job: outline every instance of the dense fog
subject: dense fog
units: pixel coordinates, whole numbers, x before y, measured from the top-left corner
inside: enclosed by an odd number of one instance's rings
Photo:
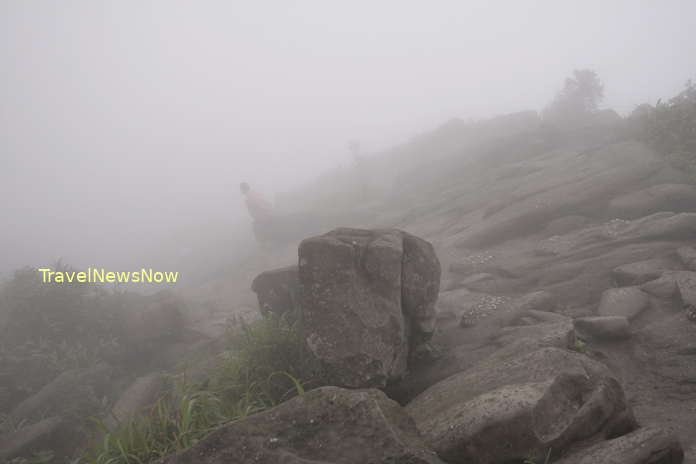
[[[677,94],[696,65],[691,44],[696,23],[696,5],[688,0],[661,2],[542,1],[344,2],[99,1],[79,0],[42,2],[9,0],[0,3],[0,218],[0,271],[7,273],[17,267],[47,265],[59,258],[75,266],[139,267],[145,265],[219,267],[236,258],[253,240],[238,186],[244,180],[272,199],[309,181],[327,169],[351,165],[347,141],[359,139],[364,155],[373,154],[454,119],[474,120],[525,109],[541,110],[561,88],[563,80],[574,68],[594,68],[605,84],[604,105],[626,115],[638,104]]]

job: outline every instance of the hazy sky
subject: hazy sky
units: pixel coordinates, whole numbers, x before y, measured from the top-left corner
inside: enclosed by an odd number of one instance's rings
[[[177,231],[185,227],[193,235],[197,227],[230,228],[242,212],[236,185],[244,179],[270,194],[289,188],[346,159],[346,140],[357,138],[374,151],[441,124],[452,117],[481,118],[505,112],[543,108],[575,67],[593,67],[606,84],[606,104],[626,114],[638,103],[668,97],[679,91],[688,77],[696,77],[696,1],[670,1],[516,1],[292,1],[0,0],[0,272],[25,264],[43,264],[61,256],[81,266],[131,265],[127,257],[158,242],[176,243]]]

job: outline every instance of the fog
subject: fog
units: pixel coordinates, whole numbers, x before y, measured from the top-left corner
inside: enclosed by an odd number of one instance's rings
[[[541,110],[561,87],[564,79],[574,68],[594,68],[605,84],[605,106],[627,115],[637,104],[673,96],[694,73],[693,32],[696,28],[696,3],[688,0],[655,2],[611,1],[324,2],[124,1],[4,1],[0,5],[0,269],[3,273],[24,265],[47,265],[59,258],[76,266],[127,268],[162,263],[173,267],[218,248],[216,255],[230,260],[244,243],[252,243],[249,221],[237,185],[245,180],[268,196],[296,188],[326,170],[350,162],[346,141],[357,138],[369,153],[376,153],[453,118],[478,119],[525,109]]]

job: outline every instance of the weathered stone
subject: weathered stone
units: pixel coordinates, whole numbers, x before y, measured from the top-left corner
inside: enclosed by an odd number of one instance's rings
[[[299,246],[299,274],[302,315],[309,348],[325,368],[328,383],[347,387],[383,387],[389,382],[402,377],[406,370],[410,350],[431,337],[434,328],[435,314],[434,306],[439,290],[440,266],[431,246],[422,240],[398,230],[379,230],[337,229],[325,235],[304,240]]]
[[[599,316],[621,316],[631,320],[649,307],[650,301],[648,297],[643,291],[636,287],[625,287],[621,288],[612,288],[607,290],[602,294],[599,305],[598,312]]]
[[[685,184],[658,184],[643,190],[622,195],[611,200],[608,213],[611,216],[631,219],[646,216],[660,211],[683,212],[691,212],[696,211],[696,186]]]
[[[624,265],[618,267],[613,270],[613,274],[617,284],[621,286],[639,285],[652,280],[659,278],[664,271],[674,268],[674,263],[666,259],[652,259]]]
[[[0,435],[0,461],[10,460],[16,457],[26,457],[38,451],[50,451],[60,445],[61,439],[61,430],[64,426],[63,420],[58,417],[51,417],[34,424],[23,427],[16,431],[4,435]]]
[[[683,264],[686,268],[692,271],[696,271],[696,250],[692,247],[682,247],[677,250],[678,256]]]
[[[561,452],[575,441],[601,434],[609,422],[616,428],[616,418],[621,416],[629,429],[636,427],[619,383],[609,373],[606,367],[580,354],[555,348],[546,348],[520,355],[516,345],[497,352],[472,368],[441,381],[420,394],[406,408],[416,422],[427,443],[445,460],[452,464],[474,462],[483,464],[521,461],[528,459],[542,461],[549,447]]]
[[[68,412],[81,414],[84,418],[96,412],[99,406],[98,400],[104,396],[112,380],[113,369],[105,364],[100,364],[90,368],[76,369],[65,371],[36,393],[20,403],[11,411],[11,415],[16,422],[38,420],[49,415],[57,415]]]
[[[299,290],[298,267],[294,265],[282,268],[264,272],[258,275],[252,282],[252,290],[256,293],[261,314],[271,312],[279,315],[288,312],[293,312],[296,306],[298,292]]]
[[[411,419],[398,404],[378,390],[347,390],[335,387],[324,387],[307,392],[271,409],[221,427],[183,453],[162,459],[159,464],[213,464],[242,463],[269,464],[322,464],[326,463],[347,464],[369,463],[380,464],[444,464],[434,453],[426,447]]]
[[[640,289],[649,294],[658,298],[669,299],[673,298],[676,295],[677,287],[676,281],[673,276],[666,273],[659,278],[640,285]]]
[[[568,215],[584,215],[597,209],[597,205],[605,202],[634,183],[659,170],[661,163],[655,153],[644,145],[634,142],[622,142],[587,151],[575,157],[562,159],[531,177],[527,185],[518,187],[514,192],[515,198],[507,201],[484,221],[469,228],[463,233],[463,237],[457,241],[456,246],[464,248],[480,248],[539,231],[551,220]]]
[[[110,428],[120,423],[124,423],[136,417],[145,412],[145,409],[155,403],[161,394],[165,384],[165,379],[159,374],[155,373],[137,378],[121,395],[114,405],[108,417],[103,422]]]
[[[410,326],[410,344],[415,347],[431,338],[435,328],[436,311],[435,306],[440,288],[441,266],[431,243],[408,233],[401,232],[403,243],[403,251],[401,275],[402,298],[401,300],[402,310]]]
[[[575,328],[581,335],[599,339],[614,340],[624,339],[630,337],[629,323],[627,317],[617,316],[601,316],[599,317],[587,317],[575,319],[574,324]]]
[[[559,464],[596,464],[600,463],[609,464],[679,464],[683,463],[684,453],[677,437],[666,431],[655,427],[645,427],[623,436],[610,440],[600,442],[588,448],[572,454],[558,461]]]

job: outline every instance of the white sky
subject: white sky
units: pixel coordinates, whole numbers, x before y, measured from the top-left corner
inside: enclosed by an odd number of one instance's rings
[[[674,96],[689,77],[696,77],[696,1],[520,1],[350,1],[0,0],[0,248],[0,272],[25,264],[42,264],[61,256],[79,265],[125,264],[123,257],[176,228],[242,219],[237,184],[245,179],[269,194],[289,188],[346,159],[346,140],[358,138],[370,149],[378,150],[435,127],[452,117],[479,118],[526,109],[541,109],[554,95],[573,68],[594,68],[606,84],[606,105],[626,114],[638,103]]]

